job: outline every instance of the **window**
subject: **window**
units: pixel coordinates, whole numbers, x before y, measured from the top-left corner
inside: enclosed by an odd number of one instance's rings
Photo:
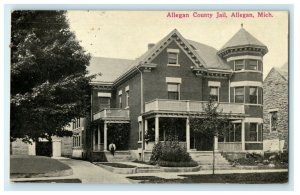
[[[237,71],[245,69],[244,68],[244,60],[235,60],[234,63],[234,70]]]
[[[277,127],[278,115],[277,111],[274,111],[270,112],[270,131],[273,132],[277,131]]]
[[[179,100],[179,84],[175,83],[168,83],[168,99]]]
[[[129,85],[125,87],[125,100],[126,108],[130,107],[129,106]]]
[[[219,99],[219,88],[217,87],[210,87],[210,97],[212,100],[213,101],[217,101],[218,103]]]
[[[76,128],[80,127],[80,118],[75,118],[73,122],[73,129],[78,129]]]
[[[235,90],[235,103],[244,103],[244,87],[236,87]]]
[[[170,52],[168,54],[168,64],[178,64],[178,53],[174,53]]]
[[[257,104],[258,103],[257,99],[258,101],[258,91],[257,87],[250,87],[249,89],[250,103],[253,104]]]
[[[78,133],[74,134],[73,135],[73,147],[80,147],[81,145],[80,134]]]
[[[226,132],[225,133],[224,138],[221,137],[220,142],[224,141],[225,142],[241,142],[241,132],[242,128],[241,123],[233,123],[230,129]]]
[[[250,140],[248,141],[257,141],[258,139],[257,124],[258,123],[250,123]]]
[[[248,63],[248,69],[251,70],[256,70],[257,72],[258,68],[258,60],[249,60]]]
[[[123,94],[119,95],[119,108],[122,108],[122,95]]]
[[[173,49],[169,48],[167,49],[168,55],[168,65],[178,66],[179,65],[178,61],[178,57],[179,49]]]
[[[101,110],[103,109],[110,108],[110,98],[108,97],[99,97],[99,106]]]
[[[126,107],[129,107],[129,91],[126,91]]]

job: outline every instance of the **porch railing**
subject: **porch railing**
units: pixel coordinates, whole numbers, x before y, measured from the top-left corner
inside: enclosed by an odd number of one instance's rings
[[[145,112],[156,111],[162,111],[181,112],[204,112],[204,107],[207,102],[205,101],[200,101],[180,100],[172,100],[156,99],[145,103]],[[219,105],[218,110],[223,112],[222,113],[243,114],[245,113],[244,106],[243,104],[230,103],[220,102]]]
[[[129,110],[125,109],[118,109],[110,108],[108,109],[104,109],[97,113],[93,115],[93,120],[95,120],[107,118],[111,118],[122,119],[129,120]]]

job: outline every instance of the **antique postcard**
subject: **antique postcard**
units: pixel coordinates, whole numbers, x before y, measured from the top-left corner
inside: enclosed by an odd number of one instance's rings
[[[195,10],[179,11],[175,10],[157,11],[65,10],[59,11],[15,10],[11,12],[10,121],[10,181],[14,183],[80,183],[119,184],[162,183],[166,184],[193,183],[283,184],[288,182],[289,150],[288,100],[289,68],[289,11],[256,10],[249,11]]]

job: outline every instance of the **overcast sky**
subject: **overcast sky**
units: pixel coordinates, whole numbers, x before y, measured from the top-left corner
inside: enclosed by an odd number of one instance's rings
[[[68,11],[67,15],[70,23],[71,30],[75,32],[77,39],[81,41],[81,45],[93,56],[102,57],[133,59],[137,58],[147,50],[147,43],[156,43],[174,29],[176,28],[185,38],[209,45],[219,50],[241,27],[241,23],[243,23],[244,28],[268,47],[269,51],[264,58],[264,78],[272,67],[280,67],[288,61],[288,12],[271,12],[273,17],[257,18],[257,12],[239,12],[242,13],[251,13],[256,17],[252,18],[235,18],[231,17],[232,11],[226,11],[227,18],[214,18],[192,17],[194,11],[176,12],[177,13],[188,13],[191,17],[182,19],[167,17],[168,11]],[[199,13],[211,13],[216,15],[216,11],[196,11]]]

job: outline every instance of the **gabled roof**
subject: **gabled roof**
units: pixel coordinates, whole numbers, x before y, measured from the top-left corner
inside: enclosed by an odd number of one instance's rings
[[[102,73],[102,76],[98,76],[92,81],[111,82],[118,83],[124,78],[136,71],[141,66],[144,64],[151,64],[153,59],[172,41],[177,41],[178,44],[191,60],[196,68],[230,70],[230,66],[226,62],[226,61],[219,57],[216,49],[210,46],[190,40],[186,39],[179,33],[177,29],[174,29],[166,36],[154,45],[154,46],[139,57],[134,60],[111,58],[92,57],[90,64],[89,70],[90,74],[96,74],[100,72]],[[248,33],[251,37],[256,40],[253,36]],[[241,29],[237,34],[242,31],[246,31]]]
[[[222,50],[226,48],[230,48],[238,46],[249,46],[247,45],[257,46],[266,47],[266,46],[252,35],[247,31],[243,28],[242,28],[234,35],[233,36],[220,50]]]
[[[274,67],[272,68],[265,79],[264,82],[269,79],[269,76],[270,78],[272,74],[273,76],[275,71],[277,73],[282,77],[283,80],[288,81],[288,63],[286,63],[281,67],[280,68]]]
[[[95,82],[99,81],[112,82],[116,80],[122,73],[130,67],[134,60],[122,59],[113,58],[97,57],[92,57],[90,61],[90,64],[87,69],[89,71],[89,75],[98,74],[98,73],[102,73],[102,75],[100,76],[95,76],[97,77],[92,80]]]
[[[283,66],[279,68],[275,68],[275,69],[287,82],[288,78],[288,63],[286,62]]]
[[[189,40],[187,40],[190,44],[195,50],[198,54],[204,61],[205,66],[206,68],[217,69],[224,69],[228,70],[231,69],[229,65],[222,59],[217,55],[217,49],[216,49],[212,47],[195,41]]]

